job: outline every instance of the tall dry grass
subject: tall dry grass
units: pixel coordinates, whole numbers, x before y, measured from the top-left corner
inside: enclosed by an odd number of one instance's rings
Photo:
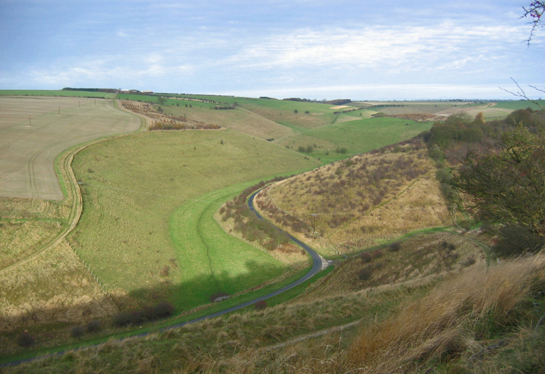
[[[474,266],[458,276],[444,283],[435,289],[424,299],[409,303],[392,318],[364,329],[349,350],[349,366],[368,373],[417,372],[420,368],[433,362],[446,362],[460,356],[467,359],[484,348],[498,335],[503,334],[533,319],[531,304],[529,300],[534,292],[545,289],[545,254],[533,257],[522,258],[485,269],[479,266]]]

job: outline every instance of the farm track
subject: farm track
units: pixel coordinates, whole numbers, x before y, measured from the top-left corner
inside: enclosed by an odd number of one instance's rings
[[[60,163],[60,168],[63,174],[69,178],[64,179],[70,183],[66,183],[70,186],[67,191],[69,191],[69,195],[66,199],[72,199],[72,204],[69,217],[67,218],[68,225],[40,249],[30,254],[24,258],[0,270],[0,272],[16,267],[29,261],[45,251],[56,246],[71,232],[78,222],[81,215],[83,205],[82,202],[81,192],[78,187],[76,179],[70,166],[74,155],[86,146],[84,146],[68,153],[68,154],[62,157],[62,161]]]
[[[20,265],[26,263],[45,251],[55,247],[64,240],[69,233],[75,228],[80,219],[83,208],[82,194],[76,178],[71,166],[74,156],[79,152],[92,145],[103,141],[112,139],[112,137],[105,138],[101,138],[70,150],[60,157],[58,165],[61,175],[59,177],[63,178],[67,187],[66,191],[68,196],[64,198],[72,201],[69,217],[66,221],[66,226],[53,238],[46,243],[39,249],[19,260],[1,269],[0,272],[6,271]],[[146,120],[142,117],[138,116],[141,120],[140,132],[143,128]],[[43,152],[51,147],[46,147],[39,152],[33,155],[34,159],[38,154]],[[111,110],[115,111],[118,110],[114,100]],[[129,134],[114,135],[114,137],[128,136]],[[74,129],[69,132],[69,134],[78,130]],[[127,125],[129,120],[127,119],[124,125]],[[51,146],[58,144],[57,142]]]

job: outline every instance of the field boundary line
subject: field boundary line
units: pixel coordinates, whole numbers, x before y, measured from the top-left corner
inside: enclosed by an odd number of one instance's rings
[[[5,267],[0,269],[0,273],[26,263],[47,250],[53,248],[61,243],[66,237],[76,226],[80,219],[83,208],[83,202],[81,190],[71,166],[74,156],[81,151],[92,145],[105,141],[132,135],[142,131],[143,124],[141,116],[141,127],[137,131],[127,134],[118,134],[106,137],[99,138],[87,143],[73,147],[61,153],[55,161],[54,169],[60,173],[56,176],[67,185],[65,200],[73,199],[67,221],[68,226],[53,238],[40,249],[30,254],[24,258]],[[114,100],[112,100],[113,105],[116,109]],[[78,252],[74,251],[79,256]]]

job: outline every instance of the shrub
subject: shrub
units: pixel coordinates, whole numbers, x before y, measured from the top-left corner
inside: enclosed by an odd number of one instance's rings
[[[545,247],[545,240],[532,232],[528,227],[516,225],[504,225],[499,231],[499,241],[491,248],[498,257],[514,257],[528,253],[534,253]]]
[[[34,344],[35,344],[35,340],[34,339],[26,329],[24,332],[20,334],[17,340],[17,344],[22,347],[27,348],[28,348]]]
[[[262,310],[266,308],[267,306],[267,304],[265,300],[260,300],[254,304],[255,308],[255,310]]]
[[[389,251],[392,252],[396,252],[400,250],[401,248],[401,244],[398,242],[394,242],[389,245]]]
[[[369,253],[365,252],[360,255],[360,258],[362,262],[367,263],[371,262],[373,260],[373,256]]]
[[[102,329],[101,322],[98,320],[93,320],[95,321],[90,321],[87,325],[87,330],[89,333],[102,331],[100,330]]]
[[[79,338],[83,336],[85,331],[84,332],[84,328],[81,326],[76,326],[71,329],[71,336],[74,338]]]
[[[375,250],[372,254],[372,256],[374,259],[381,258],[383,256],[383,252],[379,250]]]
[[[119,314],[118,314],[113,317],[113,324],[116,326],[121,327],[129,325],[132,323],[131,314],[130,312],[123,312]]]
[[[164,318],[172,315],[174,311],[174,307],[171,303],[164,301],[165,302],[161,302],[154,307],[154,317],[157,318]]]
[[[371,278],[372,272],[370,268],[369,267],[365,267],[361,269],[358,274],[358,278],[363,281],[369,280]]]

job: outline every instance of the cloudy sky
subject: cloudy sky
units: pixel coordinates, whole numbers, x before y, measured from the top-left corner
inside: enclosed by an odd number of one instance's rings
[[[431,0],[375,1],[329,0],[177,0],[86,1],[78,0],[0,0],[0,89],[59,89],[63,87],[111,87],[166,92],[240,95],[244,96],[301,97],[312,99],[350,98],[355,100],[388,99],[513,98],[500,88],[515,90],[514,79],[533,97],[545,96],[528,85],[545,88],[545,29],[538,30],[529,47],[527,43],[531,27],[526,19],[519,19],[530,0],[435,1]]]

